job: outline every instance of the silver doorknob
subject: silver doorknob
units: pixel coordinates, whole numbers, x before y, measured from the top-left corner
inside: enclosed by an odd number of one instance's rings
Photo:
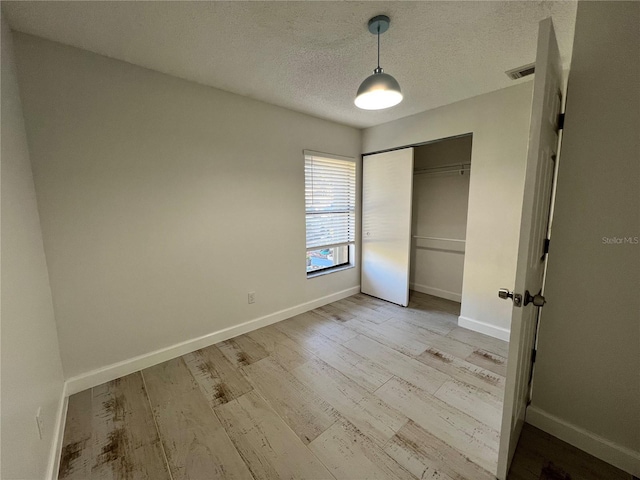
[[[513,292],[507,289],[503,288],[499,289],[498,294],[499,298],[504,299],[512,299],[514,306],[519,307],[521,307],[522,303],[522,295]]]
[[[537,307],[541,307],[545,305],[546,301],[545,296],[541,295],[541,291],[537,294],[532,296],[528,290],[525,291],[524,304],[525,306],[529,304],[529,303],[533,303],[533,305]]]
[[[504,299],[509,299],[509,298],[513,299],[513,292],[512,292],[507,289],[501,288],[500,290],[499,288],[498,294],[499,298]]]

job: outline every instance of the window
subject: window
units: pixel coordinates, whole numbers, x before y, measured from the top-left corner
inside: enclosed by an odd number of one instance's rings
[[[309,274],[351,263],[355,238],[356,164],[354,160],[336,156],[305,151],[305,184],[307,273]]]

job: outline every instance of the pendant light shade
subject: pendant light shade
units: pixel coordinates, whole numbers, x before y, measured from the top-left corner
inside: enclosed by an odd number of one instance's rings
[[[388,16],[381,15],[372,18],[369,22],[368,26],[370,32],[376,34],[378,39],[378,65],[372,74],[363,81],[359,88],[354,102],[357,107],[367,110],[377,110],[391,107],[401,102],[403,98],[399,84],[394,77],[384,72],[379,64],[380,48],[380,34],[385,32],[389,27],[390,20]]]
[[[376,69],[373,74],[365,79],[359,87],[355,101],[355,105],[361,109],[370,110],[375,110],[389,108],[401,102],[403,98],[399,84],[393,76],[383,73],[382,69]]]

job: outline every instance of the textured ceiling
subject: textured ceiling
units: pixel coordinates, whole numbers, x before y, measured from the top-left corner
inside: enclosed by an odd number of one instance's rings
[[[565,69],[570,59],[576,8],[576,2],[510,1],[387,2],[243,2],[239,1],[223,2],[93,2],[1,2],[12,29],[60,42],[186,79],[360,128],[375,125],[516,84],[505,75],[505,71],[534,61],[538,21],[553,16]],[[381,66],[399,81],[406,99],[399,105],[383,111],[360,111],[352,102],[360,82],[376,67],[376,41],[366,28],[368,18],[381,13],[391,16],[391,29],[381,37]]]

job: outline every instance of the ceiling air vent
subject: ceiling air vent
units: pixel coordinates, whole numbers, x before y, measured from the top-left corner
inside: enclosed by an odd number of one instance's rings
[[[513,80],[515,80],[531,75],[535,72],[535,63],[525,65],[505,72],[507,76]]]

